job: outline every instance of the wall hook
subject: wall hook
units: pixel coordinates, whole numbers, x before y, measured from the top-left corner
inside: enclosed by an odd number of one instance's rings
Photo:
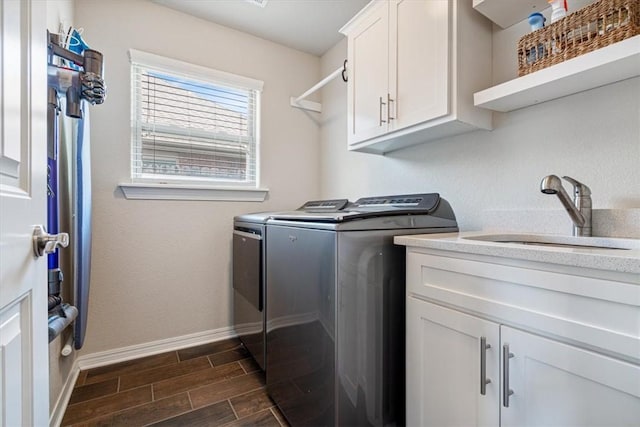
[[[348,78],[346,72],[347,74],[347,64],[348,60],[346,59],[345,58],[343,65],[343,69],[341,73],[343,81],[346,82],[348,82]]]

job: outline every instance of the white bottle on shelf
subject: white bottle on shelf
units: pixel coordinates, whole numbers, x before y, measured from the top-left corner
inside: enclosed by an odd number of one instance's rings
[[[562,18],[566,16],[567,12],[567,0],[548,0],[548,3],[552,6],[551,23],[553,23]]]

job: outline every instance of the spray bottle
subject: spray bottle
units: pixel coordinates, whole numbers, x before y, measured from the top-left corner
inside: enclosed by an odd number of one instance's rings
[[[566,16],[568,8],[567,4],[567,0],[548,0],[548,3],[552,6],[551,23],[553,23],[562,18]]]

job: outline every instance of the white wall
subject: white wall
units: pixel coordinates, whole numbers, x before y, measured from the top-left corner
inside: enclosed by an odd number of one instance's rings
[[[380,156],[347,151],[346,130],[346,84],[338,79],[325,87],[322,94],[323,110],[323,126],[321,130],[321,175],[322,197],[356,197],[399,193],[438,192],[452,204],[462,230],[482,229],[481,213],[486,210],[561,210],[558,198],[541,194],[539,187],[542,177],[551,174],[572,176],[591,187],[594,209],[613,208],[640,208],[640,77],[509,113],[494,113],[494,131],[479,131],[435,141]],[[503,46],[511,46],[511,56],[515,57],[516,42],[525,27],[519,24],[504,32],[494,27],[494,82],[515,78],[515,60],[506,60]],[[346,56],[346,41],[342,40],[322,57],[322,73],[331,72]],[[570,233],[570,222],[565,214],[567,222],[553,231]]]
[[[60,28],[61,23],[65,29],[73,24],[74,13],[74,6],[75,0],[46,0],[47,29],[53,33],[58,33]]]
[[[76,25],[85,29],[83,35],[88,44],[104,54],[108,94],[105,104],[91,108],[91,135],[93,171],[93,250],[91,288],[87,336],[82,353],[91,353],[231,326],[230,248],[233,216],[245,212],[290,209],[319,194],[319,126],[306,114],[289,106],[289,97],[303,92],[319,79],[319,58],[186,15],[144,0],[78,0],[76,8]],[[262,185],[270,189],[268,200],[262,203],[232,202],[137,201],[124,199],[118,184],[130,178],[130,78],[127,52],[129,47],[265,81],[262,102]]]

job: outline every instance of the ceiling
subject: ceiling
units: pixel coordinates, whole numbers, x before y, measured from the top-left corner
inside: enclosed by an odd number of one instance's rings
[[[267,0],[265,7],[257,6],[253,0],[151,0],[155,3],[228,27],[241,31],[299,50],[318,56],[323,54],[343,37],[338,30],[356,14],[370,0]]]

